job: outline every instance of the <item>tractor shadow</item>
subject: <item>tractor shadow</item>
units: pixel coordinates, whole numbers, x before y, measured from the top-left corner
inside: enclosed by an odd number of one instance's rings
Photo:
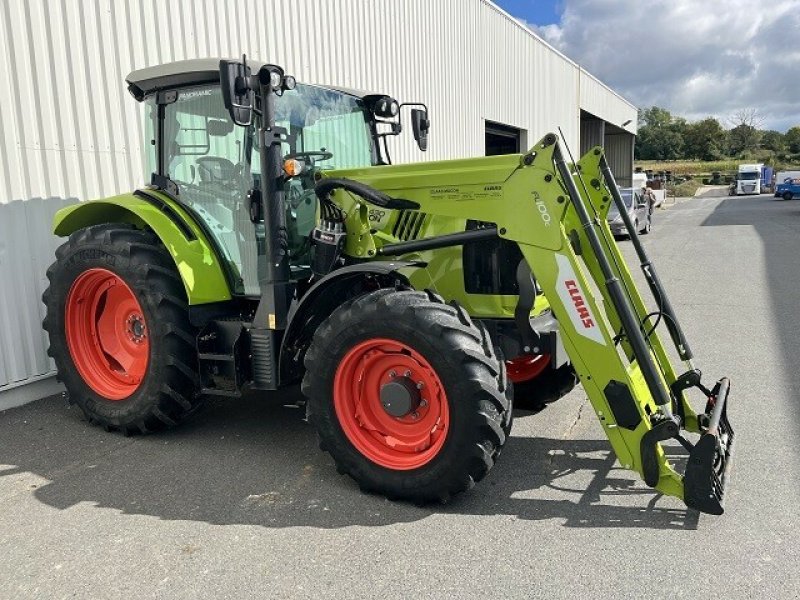
[[[314,432],[303,419],[304,411],[252,397],[229,403],[213,402],[174,432],[126,438],[89,425],[78,409],[53,396],[0,414],[0,487],[5,477],[24,477],[36,499],[49,506],[64,510],[83,502],[127,515],[148,515],[167,520],[189,520],[221,525],[242,524],[276,528],[304,526],[323,528],[385,525],[422,520],[433,514],[507,515],[520,520],[560,520],[565,527],[695,529],[699,517],[676,500],[657,495],[630,473],[616,467],[607,441],[511,437],[498,464],[485,480],[447,505],[414,506],[360,493],[352,479],[338,475],[330,457],[318,450]]]

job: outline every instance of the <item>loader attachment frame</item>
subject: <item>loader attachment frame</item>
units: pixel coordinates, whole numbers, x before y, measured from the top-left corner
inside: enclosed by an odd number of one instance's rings
[[[520,269],[530,269],[558,321],[562,342],[621,465],[640,474],[647,484],[665,494],[681,498],[691,508],[720,515],[734,435],[727,418],[728,380],[723,378],[710,390],[701,383],[700,373],[691,363],[692,353],[664,289],[630,219],[625,223],[656,305],[654,310],[649,310],[608,227],[607,214],[612,202],[621,206],[622,200],[600,147],[591,150],[575,164],[568,161],[557,135],[549,134],[527,153],[509,158],[502,171],[480,177],[478,158],[472,171],[467,160],[338,172],[337,177],[350,177],[377,188],[388,195],[416,203],[420,211],[432,216],[465,217],[487,223],[499,237],[518,243],[523,259]],[[401,255],[405,260],[414,260],[420,248],[463,243],[458,239],[426,238],[404,248],[391,247],[377,235],[368,242],[375,245],[377,254]],[[679,474],[662,448],[662,442],[673,438],[689,451],[687,473]],[[681,372],[675,368],[656,328],[663,322],[686,370]],[[694,412],[686,392],[695,389],[701,391],[706,405],[702,413]],[[350,220],[357,221],[362,212],[340,197]],[[701,435],[696,445],[683,436],[687,432]],[[348,230],[364,231],[364,224],[348,223]]]

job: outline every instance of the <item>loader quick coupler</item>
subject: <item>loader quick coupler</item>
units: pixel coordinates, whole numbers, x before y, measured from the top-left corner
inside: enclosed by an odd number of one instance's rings
[[[708,513],[718,515],[723,513],[723,499],[725,488],[729,478],[734,440],[734,433],[727,417],[727,402],[729,391],[729,380],[723,377],[715,386],[706,406],[704,415],[699,416],[703,432],[699,440],[691,450],[684,477],[684,502],[691,508]]]

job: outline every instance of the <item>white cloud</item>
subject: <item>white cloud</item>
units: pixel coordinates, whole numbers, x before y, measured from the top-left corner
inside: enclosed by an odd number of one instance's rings
[[[800,52],[797,48],[797,38],[800,33],[800,0],[775,0],[756,3],[751,0],[565,0],[560,24],[541,27],[527,25],[550,43],[639,106],[660,105],[692,120],[712,115],[724,121],[739,108],[756,108],[768,127],[782,130],[800,123]]]

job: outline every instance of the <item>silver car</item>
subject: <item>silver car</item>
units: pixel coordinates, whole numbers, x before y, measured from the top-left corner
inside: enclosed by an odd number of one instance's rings
[[[638,233],[642,234],[646,234],[650,232],[652,223],[652,207],[644,198],[640,191],[629,188],[621,188],[620,193],[627,209],[628,214]],[[615,237],[628,235],[622,217],[618,211],[616,204],[612,203],[607,218],[612,233]]]

